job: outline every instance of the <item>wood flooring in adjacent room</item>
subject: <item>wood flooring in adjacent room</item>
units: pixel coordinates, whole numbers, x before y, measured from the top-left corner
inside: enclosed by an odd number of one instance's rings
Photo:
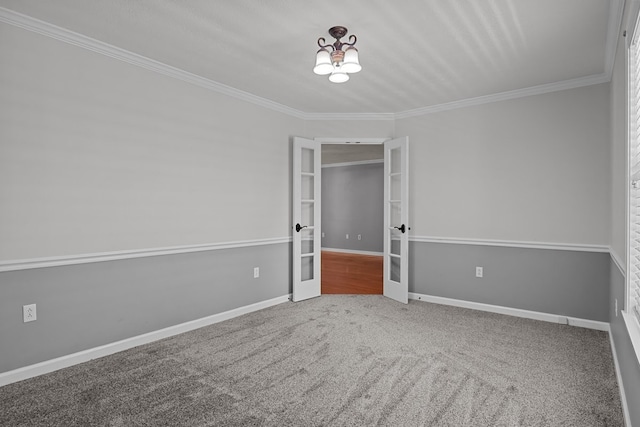
[[[383,256],[367,255],[345,253],[326,251],[322,251],[321,258],[321,294],[382,294],[383,290]]]

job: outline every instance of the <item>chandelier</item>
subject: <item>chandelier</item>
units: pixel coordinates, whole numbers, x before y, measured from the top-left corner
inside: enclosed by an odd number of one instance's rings
[[[347,34],[348,30],[342,26],[336,26],[329,29],[329,34],[337,40],[332,44],[326,44],[325,38],[322,37],[318,39],[318,46],[321,48],[317,51],[316,58],[316,63],[313,72],[319,75],[329,75],[329,80],[334,83],[343,83],[350,79],[348,73],[357,73],[362,69],[358,59],[358,51],[354,46],[357,40],[355,35],[349,35],[349,42],[341,42],[341,38]],[[327,49],[331,47],[331,52]]]

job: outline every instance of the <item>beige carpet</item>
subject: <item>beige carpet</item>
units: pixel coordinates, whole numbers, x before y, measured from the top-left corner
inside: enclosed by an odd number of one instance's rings
[[[0,388],[0,426],[163,426],[374,426],[623,426],[619,394],[607,333],[567,326],[414,301],[405,306],[379,296],[334,296],[322,297],[300,303],[287,303],[80,365]]]

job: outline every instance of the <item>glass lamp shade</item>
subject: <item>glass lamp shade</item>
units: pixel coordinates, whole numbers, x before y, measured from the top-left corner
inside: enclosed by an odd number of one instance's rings
[[[342,67],[335,67],[334,71],[333,71],[329,77],[329,80],[334,83],[341,83],[345,82],[349,80],[349,75],[344,71]]]
[[[313,70],[315,74],[321,75],[325,75],[329,74],[333,72],[334,68],[331,61],[330,53],[325,49],[320,49],[317,53],[316,58],[316,62],[315,66]]]
[[[354,47],[350,47],[345,51],[344,61],[341,68],[344,72],[349,73],[355,73],[359,72],[362,68],[359,63],[358,54],[358,50]]]

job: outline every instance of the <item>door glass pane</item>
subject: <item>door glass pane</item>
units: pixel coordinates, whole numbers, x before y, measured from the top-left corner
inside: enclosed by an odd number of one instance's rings
[[[313,280],[314,276],[314,256],[301,257],[301,281]]]
[[[392,228],[390,234],[390,253],[393,254],[400,256],[401,255],[401,237],[402,233],[398,230],[394,228]]]
[[[314,225],[314,202],[303,202],[301,205],[301,225],[312,226]]]
[[[313,253],[314,249],[314,230],[303,229],[300,231],[301,237],[301,253],[306,254]]]
[[[397,226],[401,226],[401,206],[399,202],[392,202],[389,207],[390,211],[390,217],[389,215],[390,222],[389,226],[393,227]]]
[[[391,149],[390,158],[391,156],[390,167],[391,168],[390,173],[400,173],[401,171],[401,163],[400,148]]]
[[[314,173],[314,150],[306,148],[302,148],[301,159],[301,171],[304,173]]]
[[[391,200],[400,200],[401,198],[401,175],[393,175],[389,177],[390,181],[390,196]]]
[[[401,259],[397,257],[391,256],[389,256],[389,280],[396,282],[400,282],[401,280],[401,272],[400,267]]]
[[[301,175],[301,196],[302,200],[314,200],[314,175]]]

